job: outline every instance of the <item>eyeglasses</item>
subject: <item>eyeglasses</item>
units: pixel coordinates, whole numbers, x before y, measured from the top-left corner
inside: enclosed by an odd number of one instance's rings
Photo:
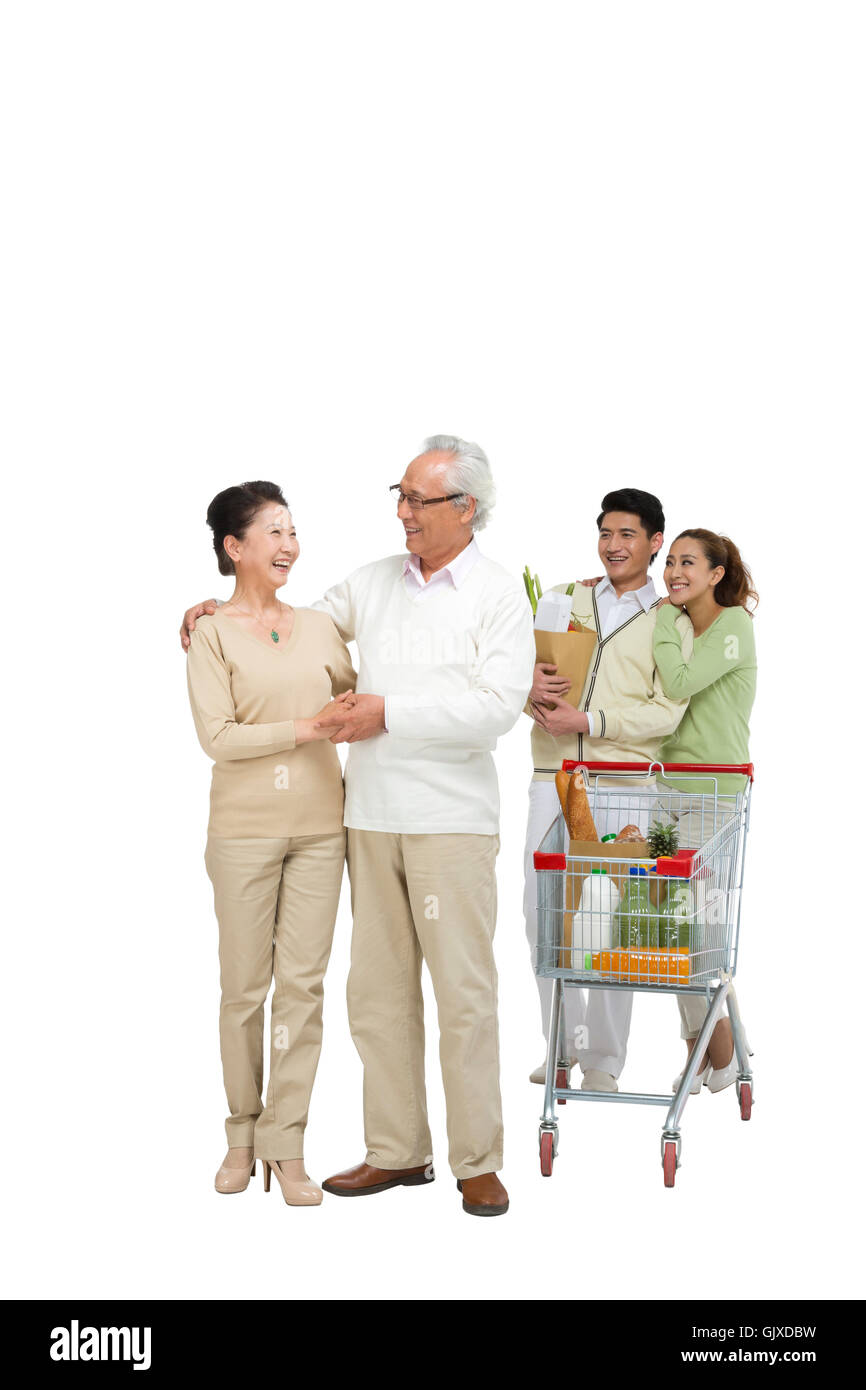
[[[463,493],[451,494],[447,496],[432,498],[422,498],[415,495],[408,495],[403,492],[399,484],[389,487],[392,497],[396,494],[397,506],[406,501],[413,512],[421,510],[428,506],[459,498],[466,495]]]

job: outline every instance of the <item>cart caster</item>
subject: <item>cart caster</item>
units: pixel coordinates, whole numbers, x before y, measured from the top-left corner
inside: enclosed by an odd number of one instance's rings
[[[544,1131],[540,1137],[540,1163],[542,1176],[548,1177],[552,1175],[555,1154],[554,1135],[551,1131]]]
[[[569,1074],[567,1068],[559,1068],[556,1072],[555,1087],[558,1089],[567,1089],[569,1084]],[[566,1100],[558,1097],[557,1104],[562,1105],[566,1105]]]
[[[677,1164],[677,1147],[675,1141],[665,1141],[663,1153],[663,1163],[664,1185],[667,1189],[674,1187]]]
[[[746,1121],[750,1120],[752,1108],[752,1089],[751,1082],[738,1082],[737,1087],[740,1109],[741,1120]]]

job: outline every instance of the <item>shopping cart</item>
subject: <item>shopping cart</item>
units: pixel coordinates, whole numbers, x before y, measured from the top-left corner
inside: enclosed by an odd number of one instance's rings
[[[736,970],[744,858],[754,766],[565,761],[563,771],[586,770],[589,802],[600,835],[634,824],[643,833],[656,824],[676,826],[680,840],[674,853],[650,860],[641,844],[571,843],[562,813],[550,826],[533,858],[537,877],[538,930],[536,973],[553,979],[543,1112],[539,1132],[541,1172],[550,1177],[558,1147],[558,1128],[554,1107],[573,1100],[665,1106],[667,1112],[660,1142],[665,1187],[673,1187],[681,1153],[680,1120],[712,1031],[727,1003],[738,1064],[736,1091],[742,1120],[750,1120],[754,1089],[749,1047],[732,984]],[[565,1031],[564,991],[570,987],[705,996],[709,1010],[674,1094],[583,1091],[570,1089]],[[746,779],[743,791],[719,795],[718,775],[741,773]],[[675,789],[654,779],[669,773],[686,786]]]

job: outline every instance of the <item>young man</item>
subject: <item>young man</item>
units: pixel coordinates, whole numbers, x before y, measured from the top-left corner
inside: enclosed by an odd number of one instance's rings
[[[664,515],[659,499],[638,489],[624,488],[606,494],[598,518],[598,552],[606,575],[594,588],[577,583],[572,597],[572,619],[598,632],[598,641],[577,709],[564,700],[570,682],[559,677],[555,666],[537,664],[527,710],[535,720],[531,739],[534,766],[525,849],[525,925],[534,963],[538,931],[533,853],[561,808],[553,779],[563,760],[649,762],[656,759],[663,740],[676,728],[689,702],[666,698],[653,660],[653,635],[657,607],[663,602],[647,572],[663,543]],[[585,991],[572,987],[563,992],[569,1065],[579,1062],[584,1074],[581,1089],[617,1091],[617,1079],[624,1065],[633,998],[631,991]],[[552,979],[537,977],[545,1038],[549,1028]],[[604,796],[597,799],[596,827],[600,836],[623,829],[621,824],[606,824]],[[649,798],[635,798],[630,819],[645,831]],[[649,785],[646,779],[600,783],[616,789],[616,806],[621,808],[623,788]],[[676,619],[685,644],[691,645],[688,618]],[[531,1073],[531,1080],[544,1084],[544,1066]],[[561,584],[555,591],[567,592],[568,584]]]

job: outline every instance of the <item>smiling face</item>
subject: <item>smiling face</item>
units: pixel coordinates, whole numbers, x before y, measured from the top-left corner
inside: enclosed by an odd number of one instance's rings
[[[607,574],[616,588],[623,591],[642,587],[647,581],[647,573],[651,557],[658,552],[663,542],[661,531],[649,537],[638,515],[625,512],[609,512],[604,515],[599,532],[598,553]]]
[[[466,511],[460,511],[449,501],[413,511],[407,499],[398,503],[397,514],[404,528],[406,549],[420,556],[430,568],[441,567],[461,551],[472,537],[471,522],[475,508],[474,498]],[[450,490],[443,476],[452,457],[447,453],[434,451],[417,456],[410,464],[399,483],[405,494],[422,498],[435,498],[449,495]]]
[[[234,563],[238,579],[246,586],[271,586],[276,589],[286,584],[289,572],[301,551],[291,515],[287,508],[277,503],[267,502],[253,516],[243,538],[226,537],[225,549]]]
[[[700,541],[692,537],[682,536],[675,541],[666,560],[664,576],[671,602],[680,607],[695,604],[704,594],[712,597],[713,591],[725,573],[724,566],[711,567]]]

